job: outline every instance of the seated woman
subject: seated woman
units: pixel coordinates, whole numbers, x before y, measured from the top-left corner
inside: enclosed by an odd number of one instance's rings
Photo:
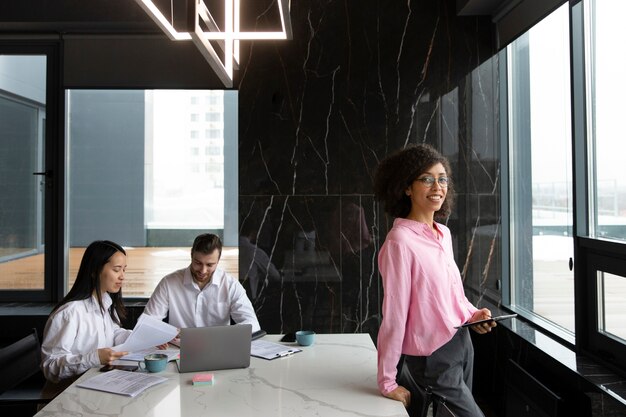
[[[121,344],[127,339],[132,331],[121,328],[120,320],[125,319],[125,310],[122,300],[121,289],[125,278],[126,262],[126,251],[114,242],[104,240],[91,243],[84,253],[75,282],[67,295],[53,310],[46,323],[42,345],[42,369],[47,381],[66,386],[90,368],[110,363],[129,353],[113,351],[111,347]],[[58,391],[60,386],[53,390]]]

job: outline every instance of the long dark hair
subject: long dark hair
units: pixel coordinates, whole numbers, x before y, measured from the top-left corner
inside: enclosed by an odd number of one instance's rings
[[[102,301],[100,278],[101,273],[105,265],[115,253],[120,252],[126,255],[125,251],[119,244],[106,240],[99,240],[91,243],[86,249],[83,255],[75,282],[66,296],[55,307],[52,311],[52,313],[65,304],[72,301],[82,300],[90,298],[94,292],[101,309],[104,313],[104,307]],[[126,316],[126,312],[122,299],[122,290],[116,293],[111,293],[112,304],[109,309],[109,313],[112,319],[119,325],[121,325],[120,320],[124,320]]]
[[[450,165],[447,159],[434,148],[426,143],[408,146],[386,157],[378,166],[374,176],[374,196],[383,203],[385,212],[392,217],[399,217],[404,218],[410,213],[411,205],[410,197],[406,195],[405,190],[423,173],[437,163],[442,163],[448,177],[452,176]],[[440,209],[434,213],[435,220],[444,220],[450,215],[454,197],[454,188],[452,182],[449,182],[446,197]]]

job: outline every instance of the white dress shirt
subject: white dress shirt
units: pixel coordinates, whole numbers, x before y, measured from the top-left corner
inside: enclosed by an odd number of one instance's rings
[[[144,313],[160,319],[165,318],[169,314],[169,324],[179,328],[220,326],[230,324],[231,317],[238,324],[251,324],[253,332],[261,329],[252,305],[239,281],[218,268],[214,272],[210,281],[202,290],[192,278],[190,266],[165,276],[158,284],[145,308]]]
[[[91,368],[101,365],[97,350],[101,348],[109,348],[122,343],[127,339],[131,331],[122,328],[114,322],[108,311],[112,301],[108,293],[104,293],[101,300],[106,311],[102,311],[95,296],[84,300],[72,301],[63,305],[48,318],[44,331],[42,346],[42,370],[47,380],[57,383],[64,379],[79,375]]]

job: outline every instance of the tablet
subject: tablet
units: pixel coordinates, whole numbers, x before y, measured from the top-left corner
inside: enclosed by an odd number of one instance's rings
[[[507,315],[503,315],[489,318],[472,322],[468,322],[462,325],[454,327],[456,328],[460,328],[472,326],[474,325],[488,322],[493,321],[497,322],[498,321],[509,319],[517,317],[517,314],[509,314]]]

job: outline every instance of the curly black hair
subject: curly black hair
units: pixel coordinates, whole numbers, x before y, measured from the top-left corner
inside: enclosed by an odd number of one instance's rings
[[[426,144],[419,144],[408,146],[391,154],[380,162],[374,175],[374,192],[375,198],[383,203],[385,212],[392,217],[398,217],[405,218],[410,213],[411,201],[405,191],[417,178],[435,164],[441,163],[446,171],[447,176],[451,177],[451,169],[448,160],[433,147]],[[451,180],[448,184],[446,197],[440,209],[434,214],[435,220],[444,220],[450,215],[454,196],[454,190]]]

